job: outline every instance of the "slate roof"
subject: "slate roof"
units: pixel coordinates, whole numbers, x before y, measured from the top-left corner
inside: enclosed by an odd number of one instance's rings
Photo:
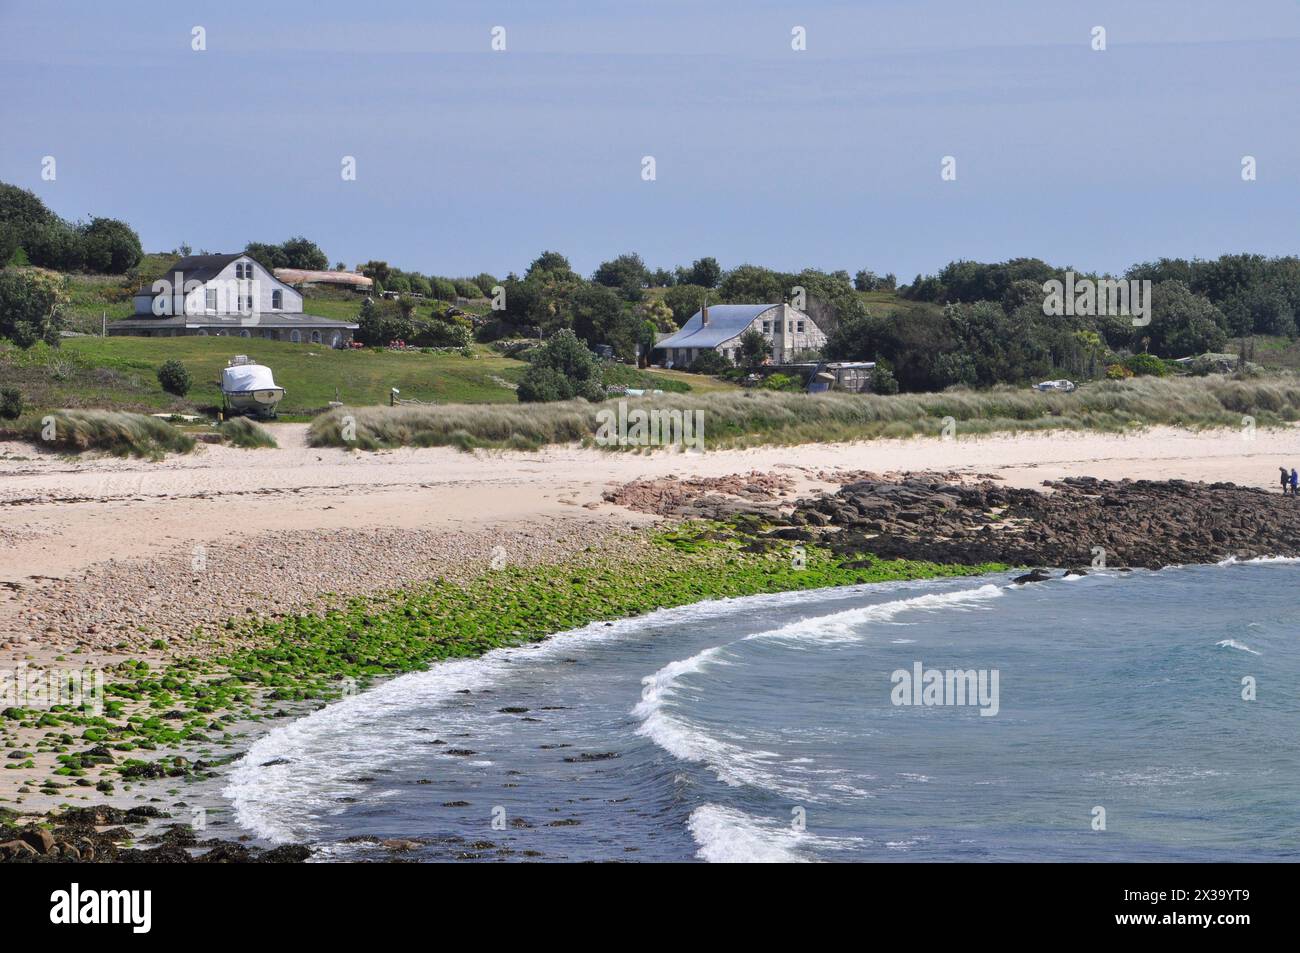
[[[709,324],[704,326],[701,312],[697,311],[677,332],[655,344],[655,348],[713,348],[743,333],[759,315],[773,308],[780,308],[780,304],[722,304],[708,306]]]
[[[244,257],[244,253],[196,255],[184,256],[170,265],[162,277],[171,282],[178,271],[182,276],[179,283],[182,287],[189,281],[205,282],[217,276],[226,267],[238,258]],[[136,290],[135,295],[156,295],[151,286],[145,285]]]

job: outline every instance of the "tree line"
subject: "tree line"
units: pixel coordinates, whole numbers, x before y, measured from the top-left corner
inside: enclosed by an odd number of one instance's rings
[[[1136,355],[1180,358],[1224,351],[1230,339],[1259,335],[1297,336],[1296,314],[1300,307],[1300,258],[1231,253],[1209,261],[1168,258],[1133,265],[1118,277],[1054,266],[1036,258],[1019,258],[997,263],[954,261],[934,275],[918,276],[897,293],[908,304],[887,315],[860,315],[840,322],[828,340],[827,356],[843,359],[882,360],[889,363],[903,390],[928,391],[958,384],[982,386],[1040,380],[1062,372],[1081,378],[1159,367],[1160,361],[1131,360]],[[1045,282],[1064,281],[1071,271],[1075,282],[1114,279],[1150,282],[1150,323],[1136,325],[1129,315],[1045,315]]]
[[[107,274],[121,274],[134,267],[144,255],[137,233],[121,220],[96,216],[85,221],[69,222],[54,213],[33,192],[5,183],[0,183],[0,264],[33,265],[59,271],[78,271]]]

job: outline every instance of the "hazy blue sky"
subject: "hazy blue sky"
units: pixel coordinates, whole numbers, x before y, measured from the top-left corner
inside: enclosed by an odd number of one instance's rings
[[[65,218],[102,214],[130,221],[150,251],[182,243],[219,252],[303,233],[350,266],[369,257],[436,274],[521,271],[542,249],[560,250],[584,273],[620,251],[638,250],[651,266],[671,266],[713,254],[727,267],[747,261],[793,270],[806,266],[894,271],[904,280],[957,258],[992,260],[1027,254],[1088,269],[1115,270],[1158,255],[1213,256],[1231,250],[1295,254],[1300,170],[1300,6],[1295,0],[1068,2],[1054,0],[821,2],[654,0],[650,2],[305,2],[0,2],[0,179],[32,189]],[[1241,156],[1258,158],[1258,182],[1241,181]],[[940,181],[940,160],[957,157],[957,182]],[[507,52],[490,51],[492,26],[506,27]],[[791,28],[806,27],[808,51],[791,51]],[[339,177],[343,155],[357,157],[357,181]],[[657,158],[657,181],[640,178],[644,154]],[[57,181],[39,177],[45,154],[57,158]],[[1089,47],[1095,24],[1107,29],[1106,52]],[[190,50],[195,25],[206,28],[207,51]]]

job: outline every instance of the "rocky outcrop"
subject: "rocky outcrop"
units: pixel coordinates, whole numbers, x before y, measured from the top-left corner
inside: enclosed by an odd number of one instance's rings
[[[141,825],[166,815],[156,808],[145,806],[125,810],[106,806],[70,809],[49,818],[50,828],[31,826],[13,829],[14,839],[0,843],[0,862],[33,863],[51,862],[180,863],[233,863],[302,862],[311,855],[311,850],[303,845],[286,845],[264,850],[214,838],[201,841],[190,825],[168,824],[155,834],[144,837],[122,825]],[[125,847],[127,842],[155,845],[145,848]]]
[[[1086,567],[1090,566],[1158,568],[1168,565],[1214,562],[1230,557],[1300,556],[1300,499],[1228,483],[1203,484],[1186,481],[1102,481],[1091,478],[1072,478],[1046,484],[1047,492],[1003,486],[990,480],[966,485],[928,476],[889,480],[863,480],[847,484],[834,494],[798,501],[791,512],[774,517],[767,513],[769,540],[816,541],[845,556],[865,554],[959,564],[1001,563],[1018,566]],[[718,519],[728,514],[697,507],[697,516]]]
[[[754,471],[747,474],[737,474],[721,477],[701,477],[681,479],[674,476],[655,479],[642,479],[607,490],[602,499],[639,512],[688,518],[701,518],[703,512],[725,516],[754,511],[774,512],[774,506],[767,506],[788,495],[795,483],[788,475]]]
[[[1184,481],[1104,481],[1082,476],[1047,484],[1047,491],[1012,488],[988,480],[967,484],[932,474],[895,478],[869,478],[848,483],[835,493],[801,500],[780,511],[765,502],[737,515],[737,497],[718,503],[707,493],[676,500],[676,512],[699,519],[727,520],[743,533],[748,551],[772,551],[796,542],[816,542],[847,558],[865,555],[961,564],[1003,563],[1013,566],[1063,567],[1081,573],[1092,566],[1158,568],[1172,564],[1217,562],[1227,556],[1300,555],[1300,500],[1245,486]]]

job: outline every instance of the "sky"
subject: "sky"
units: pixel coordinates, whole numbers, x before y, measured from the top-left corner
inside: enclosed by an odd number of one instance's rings
[[[408,270],[444,275],[520,272],[544,249],[560,251],[584,274],[621,252],[637,251],[651,267],[674,267],[711,254],[727,268],[747,262],[795,272],[805,267],[897,273],[901,282],[960,258],[990,261],[1029,255],[1085,270],[1112,271],[1161,256],[1212,257],[1231,251],[1296,254],[1300,188],[1300,5],[1293,0],[1106,0],[958,0],[493,2],[282,0],[153,1],[0,0],[0,180],[29,188],[66,219],[101,215],[129,221],[151,252],[188,245],[217,253],[304,234],[349,267],[374,258]],[[1256,180],[1242,179],[1242,157],[1255,157]],[[504,27],[505,50],[492,50],[493,27]],[[955,158],[955,180],[941,177],[944,156]],[[807,49],[792,49],[794,28],[803,27]],[[342,176],[344,156],[355,157],[355,179]],[[47,155],[55,159],[53,182],[41,176]],[[1093,49],[1097,26],[1105,28],[1105,50]],[[645,156],[654,157],[654,179],[643,177]],[[193,50],[196,27],[207,48]]]

